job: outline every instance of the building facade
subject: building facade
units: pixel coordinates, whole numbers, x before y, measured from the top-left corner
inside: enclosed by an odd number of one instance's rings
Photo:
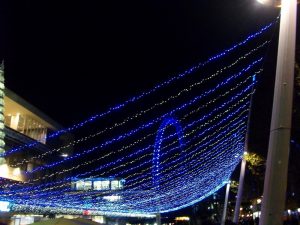
[[[65,133],[53,139],[47,139],[48,136],[57,131],[64,128],[38,109],[9,89],[5,88],[4,80],[3,64],[0,69],[0,190],[8,189],[13,185],[30,185],[30,180],[40,177],[51,172],[44,169],[34,174],[34,177],[28,173],[38,167],[58,160],[71,155],[73,151],[72,147],[66,146],[73,141],[73,136],[69,133]],[[9,212],[9,203],[0,199],[0,224],[29,224],[33,217],[26,215],[17,215],[13,212]],[[62,179],[62,177],[51,177],[51,180],[42,180],[45,182]],[[50,154],[43,154],[54,150],[55,149],[60,149]],[[57,170],[62,169],[57,166]],[[66,177],[68,174],[64,174]]]
[[[58,130],[63,129],[61,125],[54,121],[42,112],[23,99],[13,92],[6,88],[4,92],[4,110],[3,114],[4,122],[4,132],[5,136],[4,140],[5,144],[4,151],[6,155],[0,166],[6,173],[1,174],[0,177],[23,182],[30,178],[26,177],[24,172],[28,171],[29,172],[35,168],[42,165],[47,164],[60,158],[68,156],[72,154],[72,148],[68,147],[44,157],[34,157],[36,156],[48,152],[52,149],[56,149],[69,143],[72,142],[73,137],[69,134],[64,134],[57,138],[53,139],[47,140],[46,136]],[[35,174],[35,176],[43,176],[43,174]],[[26,146],[31,145],[31,148]]]

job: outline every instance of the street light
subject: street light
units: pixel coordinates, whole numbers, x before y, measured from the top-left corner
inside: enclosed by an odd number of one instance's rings
[[[221,225],[225,225],[227,212],[228,199],[229,197],[230,185],[231,181],[230,180],[225,183],[227,183],[226,187],[226,191],[224,205],[222,218],[221,223]]]
[[[266,3],[274,6],[281,5],[281,13],[278,51],[273,104],[271,125],[269,141],[267,163],[264,184],[264,190],[263,195],[261,216],[259,224],[262,225],[282,225],[282,220],[285,204],[285,199],[287,183],[287,177],[290,139],[293,92],[295,53],[296,27],[297,0],[283,0],[279,3],[278,0],[259,0],[259,2]]]
[[[279,7],[281,6],[281,1],[279,0],[257,0],[259,3],[272,6]]]
[[[265,5],[276,7],[281,7],[282,5],[281,0],[257,0],[257,2],[258,2]],[[300,3],[300,0],[298,0],[298,3]]]

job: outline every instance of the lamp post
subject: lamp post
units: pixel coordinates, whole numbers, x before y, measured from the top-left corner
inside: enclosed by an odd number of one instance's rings
[[[240,174],[238,190],[236,201],[235,210],[234,212],[233,223],[238,224],[240,211],[241,202],[242,200],[243,188],[245,173],[246,165],[246,161],[245,156],[249,153],[245,152],[244,153],[243,158],[242,160]],[[246,150],[248,147],[248,134],[245,141],[246,143]]]
[[[228,199],[229,195],[230,185],[231,181],[228,181],[226,187],[226,191],[224,205],[222,218],[221,223],[221,225],[225,225],[227,212]]]
[[[282,225],[282,219],[285,205],[285,201],[287,182],[287,177],[290,139],[293,90],[294,68],[295,48],[296,28],[297,0],[281,0],[281,9],[280,28],[277,61],[272,116],[267,161],[263,195],[261,216],[259,225]],[[279,1],[271,0],[258,0],[264,2],[268,1],[273,4],[277,4]]]

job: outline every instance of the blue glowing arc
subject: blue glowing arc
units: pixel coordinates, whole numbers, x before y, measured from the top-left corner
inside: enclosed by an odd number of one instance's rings
[[[172,117],[168,117],[163,120],[163,121],[160,126],[157,132],[157,133],[154,146],[153,159],[153,165],[152,174],[153,180],[152,178],[153,185],[156,189],[157,188],[159,187],[160,173],[160,155],[161,147],[163,140],[163,138],[166,128],[171,125],[175,127],[176,129],[176,134],[178,138],[179,144],[182,151],[180,155],[182,158],[185,157],[184,150],[185,143],[184,140],[183,129],[178,120]]]

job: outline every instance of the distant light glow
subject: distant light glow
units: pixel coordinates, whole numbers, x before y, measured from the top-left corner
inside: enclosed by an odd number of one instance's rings
[[[13,170],[13,175],[15,176],[19,176],[21,173],[20,168],[16,168],[14,169]]]
[[[257,0],[257,2],[261,3],[259,4],[270,5],[276,7],[281,7],[281,0]]]
[[[117,201],[121,199],[121,196],[111,195],[113,196],[104,196],[103,199],[107,200],[112,202]]]
[[[0,211],[5,212],[9,212],[10,211],[9,204],[10,206],[10,202],[6,201],[0,201]]]
[[[270,1],[268,0],[256,0],[260,3],[262,4],[266,4]]]
[[[188,217],[175,217],[175,220],[178,221],[188,221],[191,219]]]
[[[0,177],[8,178],[9,170],[8,165],[6,164],[2,164],[1,166],[0,164],[1,176]]]

